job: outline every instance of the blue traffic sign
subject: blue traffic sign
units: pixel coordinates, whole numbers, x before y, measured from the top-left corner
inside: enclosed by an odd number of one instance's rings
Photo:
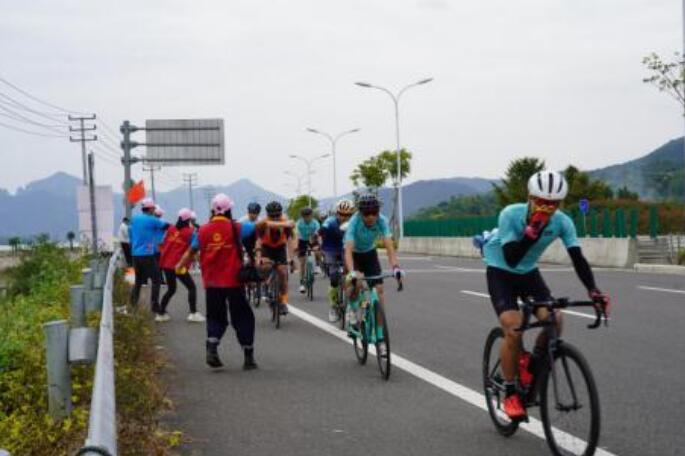
[[[586,199],[580,199],[579,202],[579,208],[582,213],[586,215],[589,211],[589,201]]]

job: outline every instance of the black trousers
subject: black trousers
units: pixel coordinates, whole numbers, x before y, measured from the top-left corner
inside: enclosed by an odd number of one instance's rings
[[[227,303],[231,321],[236,333],[237,338],[242,347],[252,347],[254,342],[255,322],[254,314],[246,299],[245,294],[244,287],[238,287],[234,288],[206,288],[207,324],[207,335],[208,339],[213,339],[220,340],[223,336],[229,324],[227,312]]]
[[[166,280],[167,290],[161,301],[161,313],[165,313],[169,302],[176,292],[177,284],[177,279],[185,286],[188,291],[188,300],[190,313],[195,313],[197,310],[196,301],[197,303],[197,293],[195,284],[192,278],[188,272],[182,275],[176,274],[175,270],[169,269],[162,269],[162,271]]]
[[[131,251],[131,244],[122,242],[121,245],[122,250],[124,254],[125,260],[128,267],[130,267],[133,265]]]
[[[135,273],[135,284],[132,291],[131,298],[131,305],[137,308],[141,286],[151,280],[152,284],[151,293],[151,311],[154,313],[159,313],[159,299],[161,279],[161,275],[157,260],[152,256],[133,256],[133,262]]]

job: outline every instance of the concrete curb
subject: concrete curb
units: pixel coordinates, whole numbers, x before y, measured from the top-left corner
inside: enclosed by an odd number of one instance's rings
[[[636,272],[654,273],[668,274],[681,275],[685,275],[685,266],[669,265],[655,264],[637,263],[633,266]]]

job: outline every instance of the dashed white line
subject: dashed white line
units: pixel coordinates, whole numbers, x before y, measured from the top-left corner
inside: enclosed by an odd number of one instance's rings
[[[421,366],[403,357],[393,353],[392,358],[393,365],[430,384],[482,410],[487,411],[486,399],[483,395],[469,388]],[[289,309],[292,314],[331,335],[349,344],[353,343],[345,332],[318,318],[290,304]],[[554,432],[558,442],[567,442],[565,448],[571,451],[576,447],[585,446],[586,442],[561,430],[555,428]],[[520,427],[533,435],[542,439],[546,439],[541,422],[531,416],[528,423],[521,423]],[[601,456],[616,456],[614,454],[597,447],[595,454]],[[375,356],[375,347],[369,346],[369,352]]]
[[[681,294],[685,294],[685,290],[681,290],[664,288],[655,287],[643,286],[638,286],[637,288],[639,289],[653,291],[658,291],[672,293]]]

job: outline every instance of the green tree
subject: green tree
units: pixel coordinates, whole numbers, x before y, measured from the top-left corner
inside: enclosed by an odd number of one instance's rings
[[[12,249],[12,251],[13,255],[17,255],[21,242],[21,238],[17,236],[16,236],[9,238],[8,243]]]
[[[73,251],[73,244],[76,236],[74,232],[73,231],[69,231],[66,236],[67,240],[68,240],[69,244],[70,251]]]
[[[627,185],[624,185],[624,186],[618,189],[616,195],[616,199],[623,200],[639,201],[639,194],[631,191],[628,189]]]
[[[377,192],[378,188],[383,187],[389,176],[388,170],[384,166],[384,164],[376,155],[364,161],[357,166],[350,177],[355,187],[363,186],[370,191]]]
[[[643,78],[643,82],[651,84],[657,87],[659,91],[666,93],[675,99],[681,106],[685,116],[685,60],[682,54],[675,52],[675,61],[669,62],[665,62],[658,54],[653,53],[643,58],[643,63],[651,74],[647,77]]]
[[[286,212],[288,216],[291,220],[295,220],[299,219],[301,209],[309,205],[309,195],[300,195],[290,201]],[[319,204],[317,200],[312,197],[311,200],[311,205],[312,209],[316,210]]]
[[[503,179],[501,185],[493,184],[493,188],[497,201],[498,206],[501,207],[514,203],[527,201],[528,195],[527,184],[530,177],[535,173],[545,169],[545,162],[535,157],[524,157],[510,162]]]
[[[565,202],[567,207],[575,207],[580,199],[587,199],[592,201],[609,199],[613,198],[613,191],[604,181],[596,179],[592,179],[588,173],[581,171],[574,166],[570,165],[563,172],[569,186],[569,192]]]

